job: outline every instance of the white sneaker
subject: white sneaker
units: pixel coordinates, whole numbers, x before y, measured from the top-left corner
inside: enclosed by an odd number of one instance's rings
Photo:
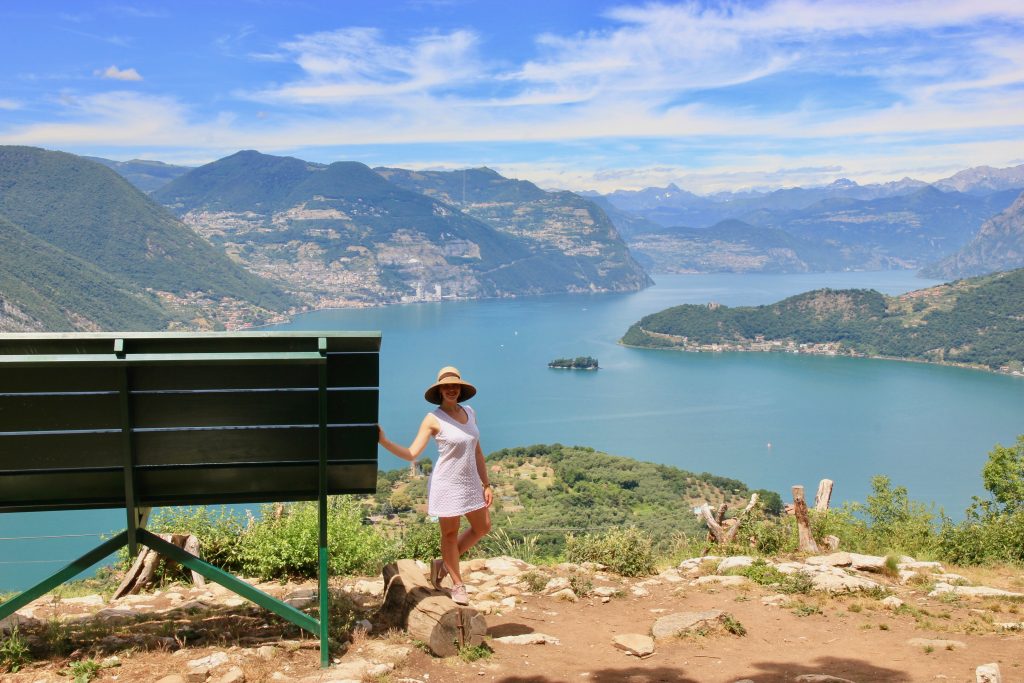
[[[463,606],[469,605],[468,593],[464,584],[455,585],[451,590],[451,599],[457,604]]]

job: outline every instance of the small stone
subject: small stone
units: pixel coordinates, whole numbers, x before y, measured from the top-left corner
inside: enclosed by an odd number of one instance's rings
[[[895,596],[888,596],[881,601],[882,605],[889,609],[895,610],[900,608],[904,604],[902,600]]]
[[[851,593],[881,588],[879,584],[868,579],[856,576],[828,574],[821,573],[814,575],[812,583],[814,589],[832,594]]]
[[[556,577],[549,580],[545,586],[542,592],[551,593],[562,590],[569,587],[570,583],[568,579],[564,577]]]
[[[563,600],[574,603],[578,601],[578,597],[574,591],[570,588],[565,588],[563,589],[551,594],[551,597],[561,600]]]
[[[1001,674],[998,662],[981,665],[976,668],[976,683],[1002,683]]]
[[[192,669],[213,669],[228,662],[229,658],[226,653],[218,651],[206,657],[188,661],[187,666]]]
[[[946,649],[963,649],[968,647],[964,641],[939,639],[914,638],[906,641],[909,646],[925,648],[930,647],[935,650]]]
[[[106,603],[100,595],[89,595],[85,596],[72,598],[63,598],[60,600],[61,604],[66,605],[95,606],[102,606]]]
[[[264,645],[257,648],[256,653],[261,659],[270,660],[278,656],[280,649],[271,645]]]
[[[617,588],[610,586],[598,586],[593,589],[592,593],[597,596],[602,597],[606,597],[608,598],[613,597],[620,592]]]
[[[370,633],[373,629],[373,624],[369,620],[363,619],[356,622],[352,630],[366,633]]]
[[[789,602],[790,598],[788,595],[782,593],[760,598],[763,605],[770,606],[779,606]]]
[[[934,590],[928,594],[931,597],[936,597],[943,594],[948,593],[969,597],[1001,597],[1024,598],[1024,594],[983,586],[954,586],[944,582],[940,582],[935,585]]]
[[[558,638],[539,632],[534,632],[518,635],[501,637],[491,639],[495,642],[510,645],[544,645],[546,644],[557,645],[561,644]]]
[[[378,597],[382,596],[384,592],[384,586],[383,579],[378,580],[360,580],[356,582],[354,588],[356,592]]]
[[[642,634],[620,634],[613,637],[613,643],[615,647],[626,652],[628,654],[642,658],[649,656],[654,653],[655,647],[654,639],[649,636]]]
[[[242,669],[237,666],[233,666],[223,675],[216,679],[216,683],[245,683],[246,677]]]
[[[749,556],[732,556],[724,559],[718,564],[717,571],[719,574],[723,574],[732,569],[736,569],[750,566],[754,563],[754,558]]]
[[[809,557],[805,560],[806,564],[824,566],[849,566],[853,563],[850,553],[846,552],[837,552],[827,555]]]
[[[744,576],[736,575],[709,575],[700,577],[690,582],[690,586],[702,586],[713,585],[731,587],[745,585],[751,583],[750,579]]]
[[[684,634],[688,631],[710,623],[719,623],[725,614],[722,610],[706,610],[708,611],[675,613],[659,618],[652,627],[652,634],[655,639],[671,638]]]
[[[186,683],[186,679],[182,676],[178,674],[171,674],[160,679],[155,682],[158,683]]]
[[[391,672],[395,667],[394,663],[387,662],[385,663],[379,663],[373,664],[366,669],[365,676],[366,677],[374,678],[383,676]]]
[[[1006,631],[1024,631],[1024,622],[1002,622],[995,625],[1000,629]]]

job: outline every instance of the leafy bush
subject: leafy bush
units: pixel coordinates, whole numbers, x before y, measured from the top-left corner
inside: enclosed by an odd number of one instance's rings
[[[401,556],[403,557],[427,561],[441,556],[440,545],[440,533],[438,525],[421,519],[417,522],[406,527],[401,542]]]
[[[291,576],[315,576],[318,570],[318,539],[317,503],[303,502],[289,505],[279,520],[267,514],[244,534],[241,552],[241,569],[245,573],[265,578],[285,578]],[[327,519],[329,567],[332,574],[377,573],[381,566],[397,556],[395,545],[372,527],[362,525],[362,508],[352,497],[340,496],[330,498]]]
[[[568,561],[579,563],[588,561],[603,564],[613,571],[623,576],[643,576],[652,573],[654,569],[654,558],[651,539],[643,532],[635,527],[628,527],[624,529],[613,529],[601,534],[589,534],[578,537],[571,534],[566,537],[566,557]]]
[[[748,578],[752,581],[760,585],[776,587],[781,593],[796,594],[809,594],[813,588],[812,577],[808,574],[801,572],[786,574],[759,558],[750,565],[736,569],[731,572]]]
[[[204,506],[162,508],[155,513],[148,526],[154,533],[194,534],[199,541],[203,559],[212,564],[223,567],[234,567],[238,565],[241,555],[241,546],[246,528],[242,518],[235,512],[223,506],[216,508]]]
[[[483,543],[486,553],[490,555],[515,557],[528,563],[535,562],[538,552],[538,537],[534,535],[512,536],[504,529],[500,528],[495,530],[485,538]]]
[[[7,637],[0,640],[0,666],[5,672],[16,673],[33,659],[26,641],[20,634],[16,625]]]

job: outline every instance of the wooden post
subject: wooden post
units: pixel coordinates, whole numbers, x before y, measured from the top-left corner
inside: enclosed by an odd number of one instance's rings
[[[834,482],[829,479],[822,479],[819,484],[815,500],[815,510],[818,512],[828,512]]]
[[[804,494],[804,487],[799,485],[793,485],[792,490],[794,505],[794,512],[797,520],[799,540],[798,549],[803,552],[818,553],[819,549],[814,539],[811,531],[807,507]]]

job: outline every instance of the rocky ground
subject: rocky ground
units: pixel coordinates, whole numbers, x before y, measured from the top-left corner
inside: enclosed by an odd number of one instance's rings
[[[765,585],[737,575],[751,558],[708,558],[688,560],[653,577],[628,580],[591,565],[532,566],[510,558],[476,559],[463,563],[473,607],[486,614],[489,646],[446,659],[435,658],[404,633],[373,626],[385,587],[381,578],[347,579],[334,583],[333,624],[351,634],[350,641],[334,649],[332,668],[321,671],[317,641],[217,586],[173,586],[109,604],[99,596],[39,599],[2,624],[7,630],[18,621],[19,634],[38,652],[52,652],[14,673],[0,674],[0,683],[78,681],[86,668],[97,681],[181,683],[252,683],[260,681],[426,683],[497,681],[504,683],[550,683],[566,681],[632,682],[844,681],[1024,681],[1024,572],[1007,569],[975,569],[952,573],[936,563],[919,563],[905,557],[897,568],[877,557],[837,553],[756,567],[758,576],[791,577]],[[315,584],[268,584],[258,587],[303,609],[315,606]]]

